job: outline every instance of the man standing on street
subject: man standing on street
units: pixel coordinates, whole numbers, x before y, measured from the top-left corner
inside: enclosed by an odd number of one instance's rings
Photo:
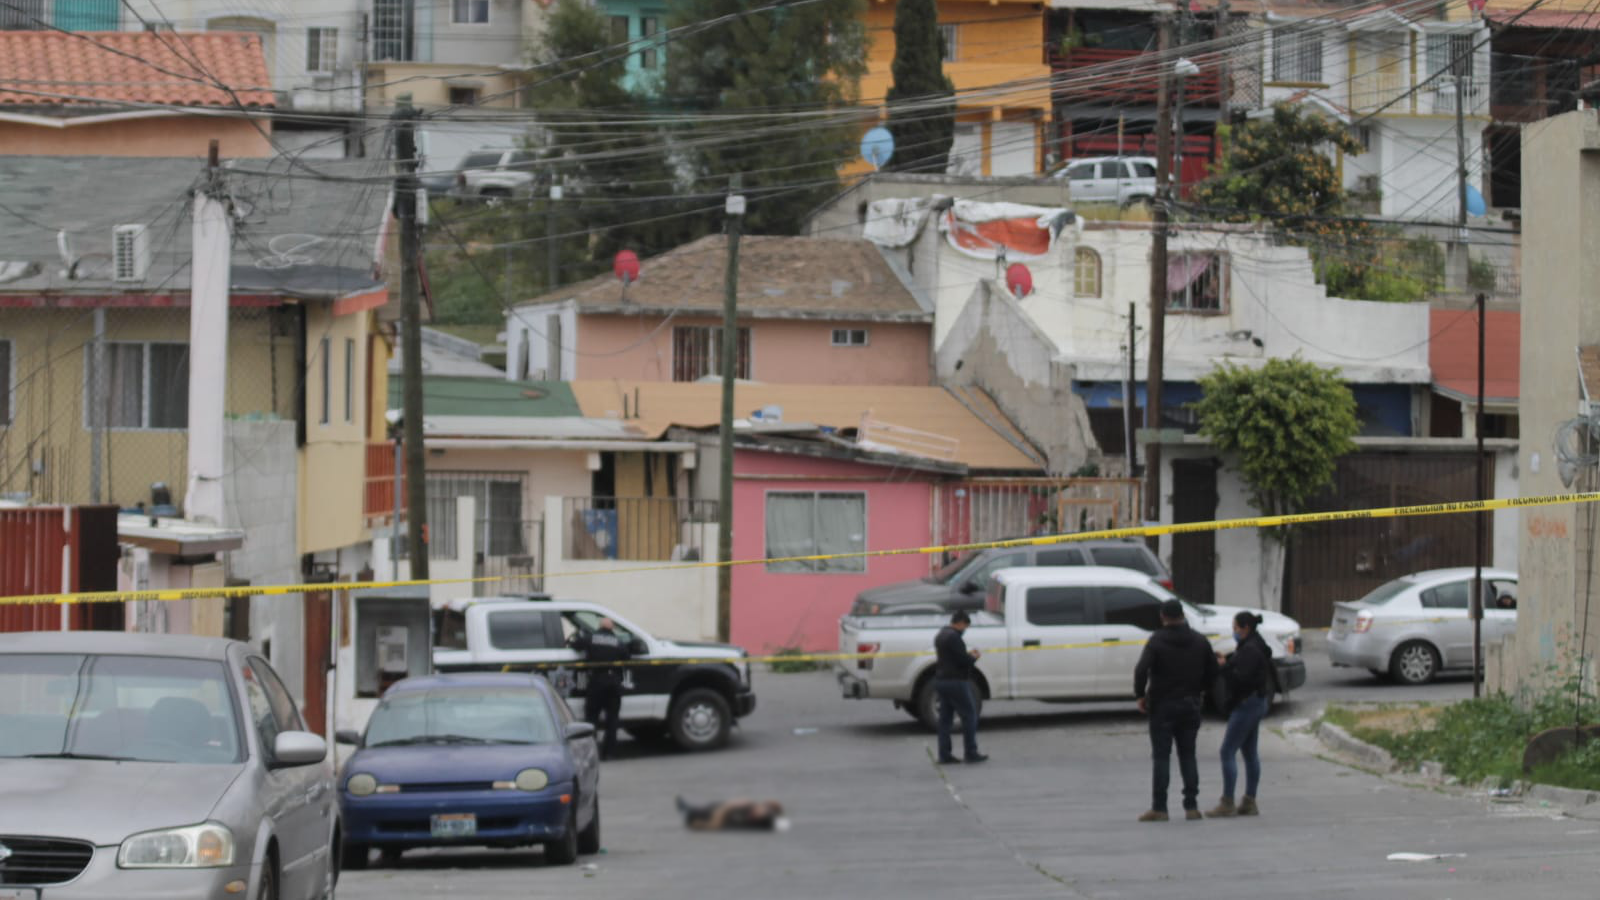
[[[981,763],[989,758],[978,751],[976,736],[978,715],[972,677],[980,652],[968,649],[964,642],[964,633],[970,625],[970,618],[966,612],[958,611],[953,614],[950,624],[939,631],[934,642],[937,655],[934,687],[939,704],[938,719],[938,760],[940,764]],[[951,731],[955,714],[961,717],[964,734],[964,760],[953,757]]]
[[[600,758],[609,760],[615,749],[622,694],[621,672],[614,664],[630,660],[631,654],[628,644],[614,631],[614,622],[609,618],[600,618],[596,631],[576,633],[570,642],[574,649],[582,653],[587,666],[587,685],[585,693],[585,719],[599,729],[604,716],[604,734]]]
[[[1204,694],[1218,676],[1218,664],[1210,641],[1189,627],[1180,601],[1168,599],[1160,608],[1162,627],[1149,637],[1135,671],[1135,690],[1139,711],[1148,713],[1153,765],[1153,803],[1151,809],[1139,817],[1140,822],[1163,822],[1168,820],[1167,806],[1172,745],[1176,742],[1183,785],[1183,804],[1187,820],[1203,819],[1198,809],[1198,769],[1196,759],[1196,743]]]

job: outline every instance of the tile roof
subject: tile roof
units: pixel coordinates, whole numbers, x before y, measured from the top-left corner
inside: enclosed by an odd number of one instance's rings
[[[769,406],[781,407],[783,421],[855,430],[869,413],[873,421],[925,431],[955,441],[954,460],[973,469],[1037,471],[1043,467],[996,427],[1009,429],[997,415],[993,426],[985,421],[991,416],[976,414],[945,388],[926,386],[825,386],[739,382],[735,389],[735,411],[740,417]],[[647,437],[660,437],[671,427],[710,428],[719,424],[721,385],[715,382],[655,382],[575,381],[570,384],[584,415],[593,418],[620,418],[624,397],[628,397],[630,413],[636,396],[639,415],[625,421]]]
[[[866,241],[782,236],[746,236],[741,240],[738,302],[741,313],[760,318],[806,318],[932,321],[932,310],[923,306],[875,245]],[[665,312],[676,310],[721,310],[723,305],[727,249],[724,235],[710,235],[642,261],[640,278],[626,288],[609,273],[546,294],[518,305],[539,305],[575,300],[584,313]]]
[[[1557,9],[1534,9],[1530,11],[1525,8],[1520,10],[1490,10],[1484,15],[1487,20],[1496,24],[1515,28],[1600,31],[1600,13],[1591,9],[1583,11],[1569,11]]]
[[[1463,401],[1473,401],[1477,395],[1477,326],[1476,311],[1472,309],[1432,309],[1430,313],[1429,363],[1435,389]],[[1516,403],[1520,392],[1520,312],[1508,310],[1488,310],[1485,322],[1485,402]]]
[[[276,104],[259,35],[229,32],[188,33],[16,31],[0,30],[0,106],[92,107],[118,103],[140,103],[216,107],[271,107]],[[218,82],[231,88],[238,99],[216,86]]]

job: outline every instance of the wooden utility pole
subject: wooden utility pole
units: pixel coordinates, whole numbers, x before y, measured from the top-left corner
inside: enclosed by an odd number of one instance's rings
[[[423,427],[424,412],[421,357],[420,284],[418,268],[420,245],[417,200],[415,113],[409,93],[399,96],[394,114],[396,159],[396,211],[401,227],[400,252],[403,374],[403,437],[407,499],[408,548],[411,580],[429,579],[429,559],[426,541],[426,484]]]
[[[1474,513],[1475,535],[1475,568],[1470,612],[1473,628],[1474,698],[1480,697],[1483,681],[1482,619],[1483,615],[1483,567],[1485,551],[1485,529],[1487,513],[1481,510]],[[1480,291],[1476,297],[1478,325],[1477,346],[1477,392],[1475,412],[1476,461],[1476,499],[1483,502],[1486,492],[1486,460],[1484,454],[1485,335],[1486,331],[1486,294]]]
[[[1146,387],[1146,427],[1148,431],[1145,453],[1145,520],[1158,523],[1161,518],[1161,446],[1160,441],[1162,384],[1164,376],[1164,320],[1168,299],[1168,229],[1171,195],[1172,127],[1172,64],[1166,57],[1172,43],[1173,22],[1169,15],[1160,19],[1159,50],[1157,141],[1157,174],[1156,197],[1153,210],[1152,247],[1150,262],[1150,338]],[[1158,539],[1151,537],[1149,542],[1154,546]]]
[[[1136,407],[1136,303],[1131,301],[1128,305],[1128,319],[1126,377],[1124,383],[1124,419],[1126,470],[1125,477],[1132,478],[1137,474],[1137,458],[1136,425],[1133,411]]]
[[[1230,68],[1231,47],[1227,39],[1231,35],[1230,8],[1229,0],[1219,0],[1216,15],[1215,37],[1221,41],[1220,47],[1221,53],[1219,77],[1219,104],[1218,123],[1225,126],[1229,124],[1231,95]]]
[[[727,261],[720,361],[721,395],[718,523],[718,585],[717,624],[719,641],[731,640],[731,568],[728,564],[732,556],[734,440],[733,423],[738,350],[737,329],[737,297],[739,262],[739,245],[746,200],[737,192],[741,186],[741,177],[735,173],[730,179],[730,193],[726,202]]]

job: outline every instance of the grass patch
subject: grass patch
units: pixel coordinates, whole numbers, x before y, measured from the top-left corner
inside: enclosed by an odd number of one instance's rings
[[[828,663],[801,658],[788,659],[784,657],[804,657],[808,652],[798,647],[785,647],[779,649],[772,655],[777,658],[769,662],[769,667],[772,672],[779,674],[784,674],[820,671],[828,668]]]

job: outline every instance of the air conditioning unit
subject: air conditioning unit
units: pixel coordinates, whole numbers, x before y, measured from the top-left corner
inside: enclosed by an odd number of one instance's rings
[[[149,267],[150,255],[147,228],[142,224],[124,224],[114,226],[112,240],[112,262],[113,280],[117,282],[139,282],[145,280]]]

